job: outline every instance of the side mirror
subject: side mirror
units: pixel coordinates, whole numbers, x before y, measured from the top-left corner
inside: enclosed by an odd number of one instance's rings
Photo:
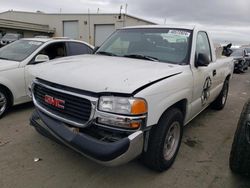
[[[40,54],[36,56],[35,59],[34,63],[36,64],[48,61],[50,60],[48,56],[46,55]]]
[[[208,58],[207,54],[199,53],[196,61],[195,64],[196,67],[204,66],[208,66],[210,62],[209,60],[209,56]]]
[[[100,47],[98,46],[96,46],[93,51],[92,53],[95,54],[96,52]]]

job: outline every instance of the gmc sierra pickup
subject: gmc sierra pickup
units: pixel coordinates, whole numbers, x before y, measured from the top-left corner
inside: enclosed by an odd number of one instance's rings
[[[129,27],[117,30],[93,55],[70,57],[52,61],[43,65],[37,66],[32,69],[32,73],[35,78],[31,88],[33,100],[36,108],[31,118],[31,123],[37,131],[46,136],[57,140],[86,156],[105,165],[119,165],[141,156],[142,160],[147,166],[159,171],[163,171],[169,168],[173,163],[180,147],[183,131],[183,127],[203,110],[211,104],[213,108],[220,110],[225,106],[229,87],[229,83],[233,70],[233,59],[225,57],[217,59],[215,53],[214,46],[207,31],[195,26],[156,26]]]

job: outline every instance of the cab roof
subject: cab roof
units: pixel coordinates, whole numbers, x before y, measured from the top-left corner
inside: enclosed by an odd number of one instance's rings
[[[195,25],[144,25],[140,26],[136,26],[126,27],[122,29],[129,29],[144,28],[171,28],[184,29],[193,30],[198,27]]]
[[[39,42],[43,42],[44,43],[53,41],[64,42],[64,41],[77,42],[83,43],[87,45],[92,48],[94,48],[94,47],[86,42],[78,40],[76,40],[64,37],[56,37],[52,38],[23,38],[19,40],[30,40]]]

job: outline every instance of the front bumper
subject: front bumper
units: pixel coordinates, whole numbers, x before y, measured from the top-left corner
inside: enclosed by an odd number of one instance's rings
[[[242,71],[246,69],[246,67],[247,69],[249,65],[248,62],[242,61],[236,61],[234,65],[234,70],[237,71]]]
[[[60,142],[75,150],[85,156],[95,161],[104,165],[110,166],[114,166],[123,164],[135,158],[141,154],[143,150],[144,137],[142,131],[137,131],[133,133],[126,137],[114,142],[108,142],[102,141],[81,132],[75,132],[64,123],[54,119],[48,116],[39,110],[35,110],[30,120],[31,125],[35,127],[37,131],[46,136],[55,139]]]

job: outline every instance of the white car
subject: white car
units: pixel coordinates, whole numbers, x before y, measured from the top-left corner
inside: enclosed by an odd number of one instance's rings
[[[226,103],[230,79],[233,73],[233,59],[224,57],[220,59],[216,58],[214,47],[207,31],[201,28],[193,26],[159,26],[155,25],[125,28],[116,31],[99,49],[95,54],[56,60],[52,63],[40,66],[31,70],[32,74],[36,77],[32,85],[32,96],[36,109],[31,118],[31,123],[40,133],[56,139],[84,155],[104,165],[118,165],[129,161],[141,155],[146,165],[156,170],[161,171],[168,169],[173,163],[180,147],[184,126],[202,111],[211,104],[216,109],[222,109]]]
[[[60,39],[52,38],[48,39],[36,38],[29,38],[16,41],[0,49],[0,119],[4,114],[11,106],[27,102],[31,100],[28,94],[28,87],[31,82],[32,78],[28,70],[29,68],[46,61],[57,58],[62,57],[83,54],[91,54],[93,51],[93,47],[85,42],[67,39]]]

